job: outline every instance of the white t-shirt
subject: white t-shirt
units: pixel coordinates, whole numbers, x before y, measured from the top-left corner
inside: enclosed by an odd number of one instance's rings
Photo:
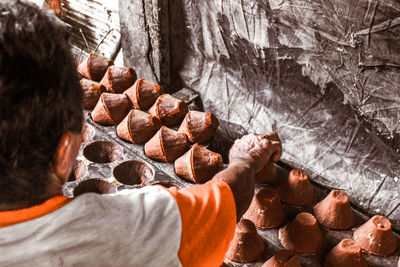
[[[105,195],[100,195],[92,193],[83,194],[59,209],[48,214],[35,219],[5,227],[0,228],[0,266],[181,266],[178,256],[182,228],[179,210],[178,206],[173,197],[165,190],[157,186],[152,186],[140,189],[124,190],[115,194]]]

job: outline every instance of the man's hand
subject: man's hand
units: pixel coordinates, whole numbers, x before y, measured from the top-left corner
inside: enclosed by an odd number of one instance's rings
[[[282,148],[280,140],[278,135],[274,132],[267,134],[263,135],[253,134],[248,134],[239,139],[236,140],[229,153],[230,164],[238,160],[244,160],[250,162],[251,165],[255,167],[256,171],[260,171],[263,167],[270,159],[275,162],[278,161],[282,153]]]

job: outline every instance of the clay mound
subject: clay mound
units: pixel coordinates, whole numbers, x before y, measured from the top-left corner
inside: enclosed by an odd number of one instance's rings
[[[140,78],[130,87],[124,92],[129,98],[135,108],[142,110],[146,110],[152,106],[155,102],[162,92],[160,85],[150,83],[142,78]]]
[[[261,170],[256,173],[255,176],[255,183],[259,184],[264,183],[275,183],[277,179],[277,169],[276,167],[272,161],[268,161]]]
[[[362,267],[367,267],[369,266],[367,262],[364,258],[362,254],[361,247],[356,244],[352,239],[343,239],[340,243],[333,248],[326,257],[325,264],[326,267],[333,267],[337,266],[344,267],[355,267],[353,266]]]
[[[223,168],[222,156],[219,154],[211,151],[197,144],[194,144],[193,147],[182,156],[175,161],[174,165],[176,174],[181,177],[190,181],[197,183],[203,183],[209,180],[217,173]]]
[[[118,93],[118,94],[122,93],[127,89],[133,85],[136,79],[136,74],[134,70],[135,69],[115,66],[110,66],[107,70],[100,82],[107,90],[109,92],[114,93]]]
[[[263,229],[267,229],[274,228],[280,225],[284,221],[285,217],[285,213],[281,205],[279,197],[277,193],[274,189],[268,187],[259,191],[253,198],[249,208],[245,214],[244,217],[250,220],[254,223],[256,227]]]
[[[79,74],[88,79],[98,82],[101,80],[108,68],[110,66],[114,64],[112,60],[107,59],[99,55],[94,52],[91,52],[87,58],[82,62],[79,64],[77,70]]]
[[[397,250],[398,246],[398,241],[394,234],[392,230],[391,222],[383,216],[379,215],[376,215],[359,227],[354,231],[353,238],[357,244],[370,253],[375,255],[382,256],[388,256],[392,254]]]
[[[266,244],[262,237],[258,234],[254,225],[250,220],[242,219],[237,225],[235,232],[234,238],[230,243],[226,258],[232,261],[240,263],[253,262],[260,259],[266,248]]]
[[[348,198],[346,194],[338,190],[332,190],[328,196],[320,202],[314,206],[314,212],[315,216],[320,224],[331,229],[342,230],[348,229],[354,225],[355,221],[355,217],[350,205]]]
[[[191,143],[197,143],[201,144],[206,142],[210,140],[215,132],[219,125],[219,121],[212,113],[196,111],[189,111],[186,115],[179,128],[178,131],[187,134],[188,138]]]
[[[293,169],[289,174],[288,178],[282,182],[277,186],[277,190],[281,200],[282,201],[289,204],[301,206],[304,205],[311,205],[314,200],[314,191],[306,172],[300,169]]]
[[[132,143],[138,144],[146,142],[158,131],[161,126],[160,121],[156,117],[142,111],[136,109],[132,109],[124,119],[117,127],[117,135],[122,139]]]
[[[128,113],[130,108],[130,103],[126,95],[122,94],[103,93],[100,97],[94,109],[91,114],[93,121],[102,125],[115,125],[121,122]]]
[[[184,154],[188,146],[188,141],[186,136],[184,133],[180,133],[164,126],[162,126],[156,134],[145,144],[144,149],[146,156],[152,159],[157,161],[168,162],[172,162],[179,157]]]
[[[266,262],[261,266],[263,267],[301,267],[301,265],[298,256],[291,252],[287,250],[282,250],[278,252]]]
[[[313,214],[303,212],[298,214],[295,219],[285,226],[279,230],[279,238],[282,244],[289,250],[297,253],[308,254],[316,254],[322,250],[324,242],[323,236],[317,221]]]
[[[157,117],[161,121],[163,125],[168,126],[168,127],[177,125],[185,116],[188,112],[188,108],[185,102],[174,97],[168,94],[164,94],[159,96],[154,104],[147,112],[152,115]]]
[[[100,83],[84,78],[80,80],[80,84],[83,92],[83,109],[88,109],[90,110],[94,108],[100,97],[102,93],[106,91],[105,87],[100,84]]]

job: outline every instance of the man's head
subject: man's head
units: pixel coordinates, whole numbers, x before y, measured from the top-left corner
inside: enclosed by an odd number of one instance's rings
[[[0,204],[19,202],[30,202],[34,204],[41,201],[38,197],[44,195],[51,182],[50,177],[56,173],[55,160],[55,155],[63,136],[68,132],[80,133],[82,125],[82,94],[78,81],[75,64],[70,51],[69,40],[69,31],[56,17],[32,4],[22,1],[0,0],[0,130]]]

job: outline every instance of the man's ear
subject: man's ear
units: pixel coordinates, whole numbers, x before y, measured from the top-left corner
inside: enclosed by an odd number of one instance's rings
[[[54,156],[54,166],[55,172],[58,178],[64,183],[69,176],[74,164],[79,151],[80,146],[82,141],[82,137],[81,133],[74,133],[69,131],[64,133],[61,138],[58,145],[56,152]]]

